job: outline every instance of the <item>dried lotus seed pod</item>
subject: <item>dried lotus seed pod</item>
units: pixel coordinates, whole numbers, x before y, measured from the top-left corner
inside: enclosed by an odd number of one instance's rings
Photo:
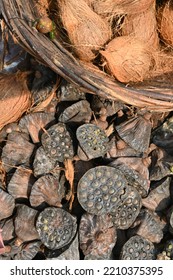
[[[41,177],[36,181],[32,187],[30,196],[29,200],[32,207],[36,207],[40,205],[45,202],[49,204],[50,206],[54,206],[61,207],[61,201],[65,194],[65,192],[64,185],[61,185],[61,182],[59,182],[59,178],[54,177],[54,176],[49,174]]]
[[[88,159],[90,159],[100,157],[105,155],[109,148],[109,143],[108,145],[109,139],[104,131],[96,125],[92,124],[84,124],[77,128],[76,135],[79,142],[79,146],[86,155]]]
[[[15,232],[18,238],[24,242],[25,241],[29,241],[40,238],[39,237],[38,234],[36,230],[35,223],[36,217],[38,213],[38,211],[27,206],[28,205],[21,204],[17,206],[17,214],[14,222],[15,226]]]
[[[111,214],[112,216],[112,220],[114,224],[115,227],[119,229],[128,229],[133,223],[136,219],[140,211],[142,205],[141,201],[141,197],[137,190],[133,187],[129,186],[125,186],[122,193],[121,194],[117,203],[112,210]]]
[[[2,189],[0,187],[0,220],[4,219],[12,215],[13,211],[15,207],[15,202],[13,197]]]
[[[83,92],[77,87],[71,83],[67,83],[66,80],[62,85],[60,89],[60,101],[75,101],[83,99],[86,99],[85,93]]]
[[[54,121],[54,114],[47,113],[43,112],[34,112],[36,113],[31,113],[24,116],[20,119],[19,123],[19,127],[22,132],[29,133],[33,143],[37,143],[40,142],[40,134],[44,133],[43,132],[43,128],[48,127],[46,126]]]
[[[66,211],[60,208],[50,207],[48,207],[40,213],[37,219],[36,223],[36,227],[40,238],[43,244],[48,248],[54,250],[61,248],[70,243],[74,237],[76,233],[77,227],[76,218]]]
[[[72,104],[73,105],[67,107],[61,114],[59,117],[59,121],[64,123],[73,122],[78,123],[82,123],[89,122],[91,118],[92,114],[92,110],[91,110],[89,102],[85,100],[81,100],[76,103]]]
[[[123,174],[118,170],[112,167],[106,166],[97,166],[99,167],[92,168],[87,171],[78,182],[77,194],[78,200],[81,205],[86,212],[97,215],[105,214],[113,212],[116,206],[119,202],[121,195],[124,194],[124,189],[127,184],[127,182]]]
[[[12,218],[7,220],[6,219],[2,221],[1,220],[0,227],[0,232],[2,228],[2,230],[1,234],[4,244],[7,240],[8,241],[14,238],[15,236],[14,227],[14,223]]]
[[[92,214],[86,213],[81,217],[79,228],[79,237],[80,247],[82,251],[85,256],[90,255],[97,256],[102,258],[106,257],[108,258],[112,255],[112,250],[116,242],[117,237],[116,230],[112,222],[110,217],[107,215],[101,215],[97,216]]]
[[[153,243],[146,239],[140,236],[136,235],[132,237],[123,245],[120,255],[120,259],[123,260],[150,260],[155,259],[155,249]]]
[[[65,124],[61,123],[59,123],[50,127],[47,131],[43,133],[41,139],[42,145],[45,151],[52,159],[60,162],[64,162],[65,159],[69,159],[73,158],[74,154],[72,138],[71,138],[70,134],[67,129]]]
[[[20,198],[28,198],[31,190],[31,188],[35,181],[35,179],[32,173],[32,170],[24,167],[25,166],[20,166],[20,168],[17,168],[10,181],[7,187],[8,191],[15,199]]]
[[[14,255],[13,259],[16,260],[32,260],[36,255],[39,251],[41,246],[41,242],[39,241],[33,241],[35,242],[30,242],[21,246],[21,250],[19,250],[19,252],[15,255]]]

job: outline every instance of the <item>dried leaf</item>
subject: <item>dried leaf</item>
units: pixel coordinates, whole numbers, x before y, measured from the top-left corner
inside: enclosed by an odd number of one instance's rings
[[[65,171],[65,176],[68,181],[70,186],[70,190],[67,198],[69,198],[69,207],[70,211],[72,209],[72,205],[74,200],[74,168],[73,163],[71,159],[67,159],[64,161]]]

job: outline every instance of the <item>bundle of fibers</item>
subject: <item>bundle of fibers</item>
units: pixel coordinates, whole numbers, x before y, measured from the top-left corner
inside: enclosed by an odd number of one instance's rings
[[[157,30],[156,11],[156,5],[155,0],[153,4],[145,11],[141,13],[134,15],[126,15],[122,26],[122,34],[123,36],[132,35],[137,38],[138,38],[150,47],[153,51],[159,48],[159,39]]]
[[[73,49],[80,59],[84,61],[89,61],[93,60],[96,56],[98,51],[111,37],[111,29],[108,23],[93,11],[87,4],[84,0],[77,1],[75,0],[61,0],[57,1],[59,11],[63,25],[67,32],[69,38],[72,45]]]
[[[147,78],[151,70],[154,66],[154,58],[151,51],[149,49],[144,43],[137,38],[130,36],[121,36],[116,38],[109,42],[104,51],[100,51],[101,54],[105,59],[107,63],[107,68],[110,73],[111,74],[116,77],[116,79],[123,83],[136,82],[140,82]]]
[[[173,1],[172,0],[166,1],[162,7],[158,9],[157,17],[158,21],[158,27],[160,34],[161,38],[163,41],[165,43],[171,46],[173,46]]]

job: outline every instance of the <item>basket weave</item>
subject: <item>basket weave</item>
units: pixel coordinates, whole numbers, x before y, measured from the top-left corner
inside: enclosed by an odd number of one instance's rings
[[[123,85],[101,71],[93,69],[81,61],[76,59],[64,46],[58,39],[54,40],[51,40],[46,36],[40,33],[32,26],[32,22],[39,17],[39,16],[34,8],[34,0],[1,0],[1,7],[2,15],[5,21],[13,35],[24,49],[38,60],[49,67],[55,72],[67,80],[77,85],[86,92],[99,95],[105,98],[114,100],[152,111],[164,112],[173,110],[173,85],[164,81],[161,76],[147,83],[142,83],[133,87]]]

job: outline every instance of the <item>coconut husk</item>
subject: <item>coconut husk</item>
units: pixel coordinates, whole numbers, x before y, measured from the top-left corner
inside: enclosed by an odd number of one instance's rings
[[[27,111],[31,104],[31,94],[27,86],[27,77],[28,73],[20,73],[20,72],[16,74],[0,74],[0,129],[1,129],[6,125],[13,122],[17,121],[22,115],[23,113]]]
[[[162,6],[158,10],[157,16],[158,22],[158,27],[160,34],[161,38],[163,41],[165,43],[171,46],[173,46],[173,1],[171,0],[169,0]]]
[[[154,3],[148,10],[136,15],[127,15],[124,20],[122,27],[122,34],[123,36],[132,35],[138,38],[146,44],[152,49],[154,50],[159,48],[159,39],[157,31],[156,11],[155,4],[155,0]]]
[[[51,0],[34,0],[35,4],[35,7],[34,7],[37,11],[41,17],[46,17],[48,14],[49,8],[49,4]]]
[[[107,62],[107,67],[110,73],[112,73],[119,81],[124,83],[135,82],[143,81],[149,75],[150,69],[154,67],[154,58],[146,45],[141,41],[139,39],[132,36],[122,36],[114,39],[108,44],[105,50],[100,52]]]
[[[80,59],[85,61],[89,61],[93,60],[96,56],[96,52],[111,38],[111,29],[108,23],[90,9],[88,5],[83,0],[79,1],[73,0],[61,0],[57,2],[59,7],[59,11],[61,16],[62,23],[68,34],[70,41],[72,44],[73,49]]]

